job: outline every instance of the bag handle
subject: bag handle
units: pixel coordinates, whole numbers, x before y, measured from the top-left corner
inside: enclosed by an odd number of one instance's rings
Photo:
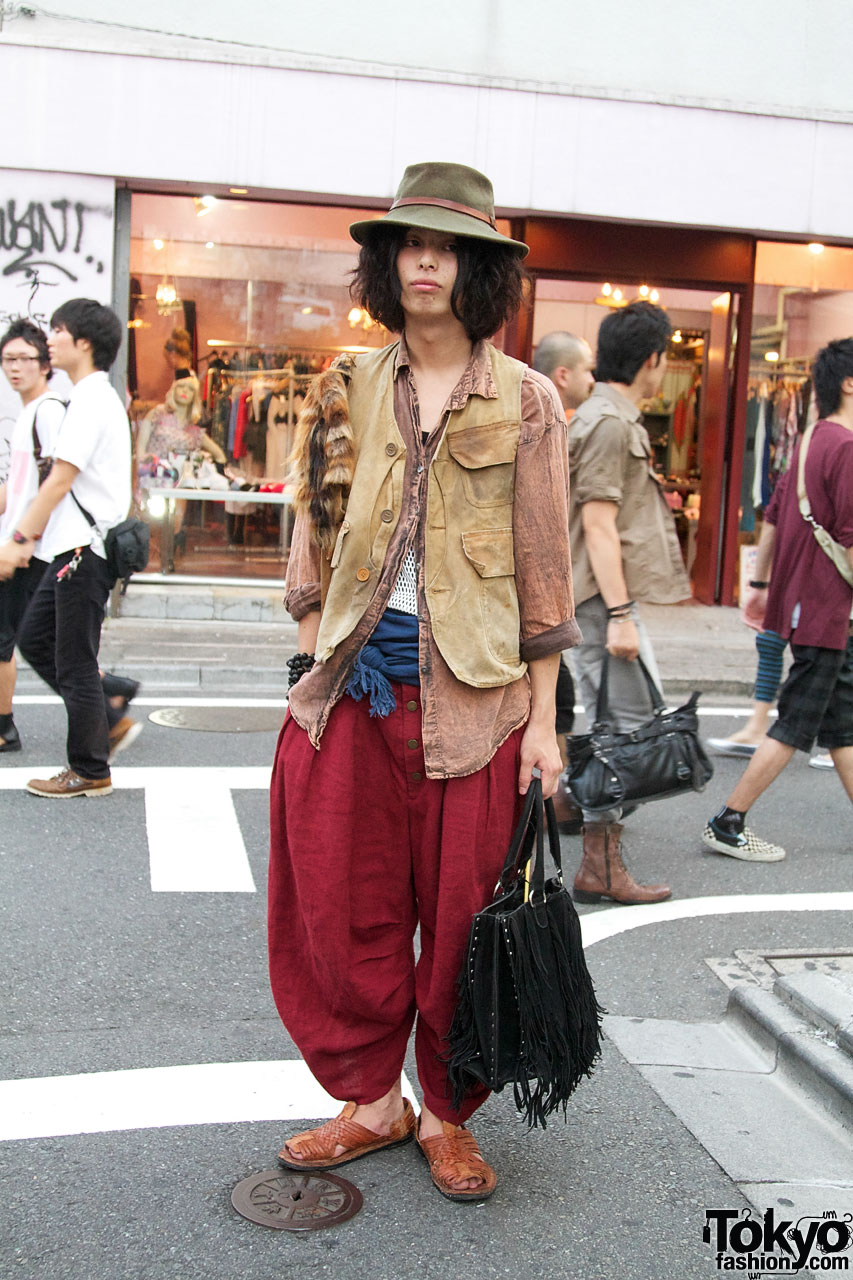
[[[518,879],[527,863],[532,860],[530,883],[532,895],[544,896],[545,872],[544,839],[546,827],[548,832],[549,850],[560,880],[562,880],[562,867],[558,827],[552,801],[543,799],[541,777],[534,776],[527,793],[523,809],[511,841],[510,846],[498,884],[501,891],[506,894]]]
[[[597,697],[594,729],[600,726],[610,724],[610,714],[608,690],[609,678],[609,665],[610,655],[606,648],[602,663],[599,688]],[[639,654],[636,660],[647,684],[654,714],[659,714],[665,710],[665,704],[660,691]]]

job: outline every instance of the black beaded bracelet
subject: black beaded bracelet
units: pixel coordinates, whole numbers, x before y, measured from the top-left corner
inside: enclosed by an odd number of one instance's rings
[[[752,589],[765,589],[769,587],[769,581],[757,580],[750,580],[747,585]]]
[[[631,599],[623,604],[617,606],[609,607],[607,610],[608,619],[612,619],[630,617],[635,604]]]
[[[310,671],[315,663],[315,656],[304,652],[293,655],[287,662],[287,666],[289,674],[288,685],[288,689],[292,689],[293,687],[303,675]]]

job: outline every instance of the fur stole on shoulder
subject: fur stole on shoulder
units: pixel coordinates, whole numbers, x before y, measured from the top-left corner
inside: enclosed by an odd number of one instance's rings
[[[347,388],[356,361],[351,355],[342,355],[336,359],[330,368],[312,381],[297,423],[294,448],[291,457],[291,473],[294,483],[294,506],[297,512],[307,516],[314,542],[323,550],[331,553],[348,499],[355,466],[355,449],[348,408]]]

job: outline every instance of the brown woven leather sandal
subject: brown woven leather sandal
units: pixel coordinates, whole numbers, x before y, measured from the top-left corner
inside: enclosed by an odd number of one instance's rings
[[[445,1198],[456,1201],[483,1201],[494,1193],[497,1182],[495,1171],[485,1162],[473,1134],[465,1127],[443,1122],[443,1134],[427,1138],[417,1137],[419,1149],[428,1162],[433,1183]],[[482,1180],[480,1186],[468,1189],[460,1189],[454,1185],[460,1181],[475,1178]]]
[[[388,1135],[380,1135],[351,1120],[357,1104],[353,1102],[347,1102],[340,1114],[322,1125],[289,1138],[286,1145],[279,1154],[278,1159],[281,1164],[292,1169],[327,1169],[348,1163],[381,1149],[409,1142],[415,1134],[415,1118],[411,1103],[405,1098],[402,1117],[393,1124]],[[305,1156],[300,1159],[291,1158],[294,1143]],[[335,1157],[334,1152],[339,1145],[347,1149]]]

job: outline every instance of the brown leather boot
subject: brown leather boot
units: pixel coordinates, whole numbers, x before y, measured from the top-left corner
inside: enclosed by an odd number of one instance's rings
[[[643,886],[636,883],[624,865],[621,853],[621,837],[623,826],[619,823],[586,823],[583,828],[583,853],[582,862],[574,881],[573,894],[575,900],[582,903],[598,903],[605,897],[622,904],[635,904],[661,902],[672,895],[668,885]]]

